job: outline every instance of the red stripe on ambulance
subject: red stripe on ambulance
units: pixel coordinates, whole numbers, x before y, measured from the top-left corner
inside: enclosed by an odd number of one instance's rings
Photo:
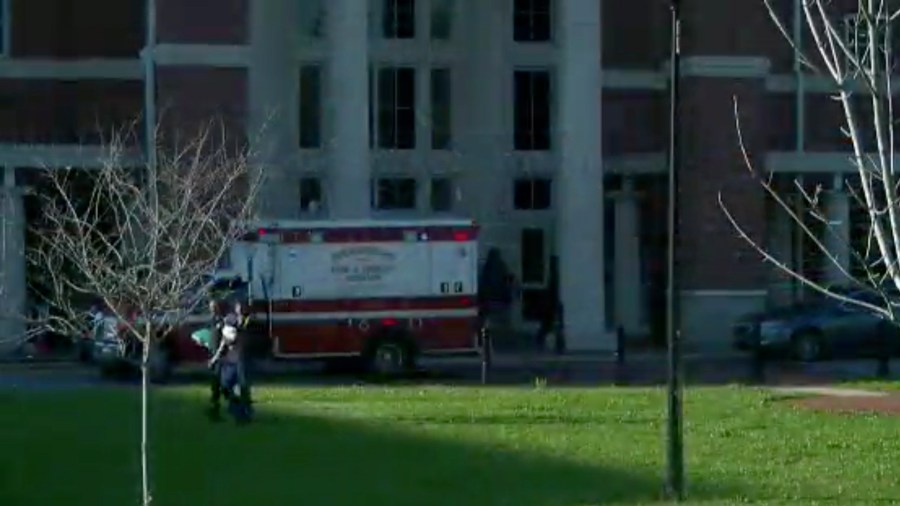
[[[452,296],[448,297],[394,297],[324,300],[279,300],[271,302],[271,313],[317,313],[350,312],[395,311],[431,311],[469,309],[477,309],[477,302],[475,296]],[[269,302],[262,300],[255,300],[252,307],[255,312],[266,312],[269,307]]]

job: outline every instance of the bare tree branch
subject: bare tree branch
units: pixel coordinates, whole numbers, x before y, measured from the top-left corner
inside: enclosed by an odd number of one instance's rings
[[[850,254],[863,270],[862,276],[851,272],[820,235],[807,224],[804,214],[825,225],[824,231],[846,244],[847,238],[839,236],[825,213],[821,212],[821,188],[817,187],[811,191],[797,181],[796,188],[807,209],[802,215],[776,190],[770,178],[762,178],[753,166],[744,143],[736,98],[734,112],[739,145],[745,166],[782,213],[835,271],[854,286],[880,295],[881,305],[859,300],[817,282],[773,255],[748,234],[728,207],[720,191],[717,200],[725,216],[741,238],[778,269],[804,285],[824,295],[872,312],[893,322],[897,303],[895,295],[900,289],[900,202],[897,191],[900,184],[895,168],[895,124],[892,75],[894,68],[891,26],[900,14],[900,10],[890,11],[885,0],[858,0],[854,23],[845,27],[845,17],[832,2],[825,0],[801,0],[806,27],[814,42],[813,52],[822,63],[822,73],[832,81],[836,89],[835,99],[841,104],[845,134],[852,150],[850,162],[856,170],[857,184],[845,183],[852,202],[867,215],[867,240],[864,247],[849,244]],[[762,0],[778,28],[794,49],[799,61],[808,67],[818,70],[809,55],[802,54],[775,13],[770,0]],[[867,98],[871,108],[870,112],[863,112],[859,98]],[[856,83],[862,83],[861,97],[854,92]],[[875,145],[874,153],[870,152],[870,144]]]

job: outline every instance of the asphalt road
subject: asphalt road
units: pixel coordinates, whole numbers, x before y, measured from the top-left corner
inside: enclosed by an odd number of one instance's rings
[[[607,357],[500,357],[489,372],[488,383],[494,385],[513,385],[530,386],[540,381],[552,386],[620,385],[660,385],[666,382],[666,363],[664,355],[633,357],[624,367]],[[686,359],[684,366],[684,380],[691,385],[742,384],[768,384],[775,385],[820,384],[874,377],[877,366],[873,360],[823,362],[809,365],[778,363],[766,364],[764,378],[760,378],[748,360],[738,356],[714,358],[695,357]],[[88,388],[102,386],[133,386],[138,384],[137,378],[102,379],[96,369],[83,364],[0,364],[0,389],[23,389],[32,390]],[[373,379],[350,373],[326,372],[317,364],[301,363],[297,364],[262,364],[254,375],[256,384],[311,385],[347,385],[373,383]],[[424,361],[418,372],[391,383],[477,385],[481,384],[481,365],[479,360]],[[177,385],[206,382],[208,375],[201,367],[177,372],[171,383]],[[892,364],[893,379],[900,379],[900,360]]]

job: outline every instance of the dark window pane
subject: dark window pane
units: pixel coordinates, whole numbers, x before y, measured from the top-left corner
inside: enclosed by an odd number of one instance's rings
[[[6,3],[13,0],[6,0],[4,1],[0,1],[0,54],[4,55],[9,53],[10,48],[6,47],[5,43],[7,39],[6,35],[6,23],[13,21],[6,19],[7,12],[7,8]]]
[[[393,147],[397,149],[415,149],[415,113],[413,109],[398,109],[396,113],[396,140]]]
[[[300,138],[299,142],[301,148],[316,148],[321,147],[321,73],[319,65],[303,66],[300,71],[300,116],[299,120]]]
[[[414,38],[415,34],[415,0],[384,0],[383,25],[383,34],[385,38],[396,39],[405,39]]]
[[[550,18],[549,14],[536,14],[533,19],[533,23],[531,37],[531,41],[540,42],[545,42],[550,40],[551,32]]]
[[[514,15],[514,33],[513,33],[515,41],[528,41],[530,37],[530,33],[531,29],[530,24],[530,16],[524,13],[516,12]]]
[[[516,180],[513,184],[513,199],[514,209],[521,210],[526,210],[531,208],[531,187],[530,180]]]
[[[533,228],[522,230],[520,243],[521,265],[522,270],[521,277],[523,283],[540,284],[544,283],[545,273],[544,248],[544,232],[540,229]]]
[[[514,75],[514,149],[519,150],[549,150],[551,143],[551,132],[550,79],[549,72],[543,71],[516,71]]]
[[[542,178],[535,179],[518,179],[514,181],[514,194],[513,198],[514,202],[514,208],[518,210],[545,210],[550,208],[552,200],[552,184],[550,179]]]
[[[322,189],[320,179],[312,177],[300,179],[300,205],[301,211],[306,212],[312,211],[317,209],[321,209],[322,199]]]
[[[386,148],[390,148],[394,147],[396,143],[395,116],[396,103],[395,96],[396,89],[395,82],[395,69],[387,68],[389,69],[380,69],[378,73],[378,125],[379,147]]]
[[[445,68],[431,70],[431,76],[432,140],[432,149],[451,149],[451,126],[452,122],[451,111],[451,89],[450,70]]]
[[[376,208],[380,210],[402,210],[415,209],[416,205],[416,195],[417,187],[415,178],[383,178],[377,180],[376,189],[377,195],[375,200]]]
[[[545,42],[550,40],[552,29],[552,6],[550,0],[515,0],[513,12],[514,40],[520,42]]]
[[[410,108],[414,107],[415,101],[415,70],[412,68],[400,68],[396,70],[396,99],[398,107],[406,107]]]
[[[375,113],[377,106],[373,100],[374,73],[371,66],[369,66],[367,80],[368,78],[368,113],[369,135],[369,149],[373,148],[375,144]]]
[[[516,71],[514,75],[514,139],[515,149],[520,150],[527,149],[530,144],[531,108],[530,104],[531,88],[531,81],[529,72]]]
[[[453,205],[453,187],[452,180],[448,178],[436,178],[431,181],[430,202],[432,211],[437,212],[446,212],[452,210]]]
[[[387,149],[413,149],[415,145],[415,128],[416,124],[415,109],[415,70],[411,68],[388,68],[379,70],[378,89],[378,129],[379,147]]]

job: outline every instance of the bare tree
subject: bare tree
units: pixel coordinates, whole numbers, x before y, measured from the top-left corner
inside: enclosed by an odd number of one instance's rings
[[[217,266],[220,259],[242,232],[242,224],[252,217],[261,174],[252,168],[245,150],[232,144],[211,125],[184,143],[160,141],[155,162],[135,168],[123,162],[130,150],[127,136],[119,135],[109,141],[102,165],[96,170],[47,170],[39,180],[42,217],[31,225],[36,242],[29,251],[30,265],[47,275],[41,294],[49,303],[53,312],[49,325],[67,333],[84,327],[87,301],[100,302],[122,329],[122,337],[140,345],[141,393],[141,439],[143,503],[151,503],[148,455],[148,395],[151,366],[163,358],[161,342],[191,309],[185,305],[199,303],[199,298],[186,299]]]
[[[837,3],[830,0],[801,0],[803,21],[813,42],[811,51],[802,53],[769,0],[762,0],[778,29],[795,51],[795,56],[806,70],[827,77],[834,87],[833,97],[841,106],[843,114],[843,131],[851,147],[848,163],[855,169],[857,180],[854,184],[847,183],[845,189],[858,206],[866,211],[868,236],[866,246],[854,248],[851,243],[845,248],[863,273],[855,273],[846,267],[846,259],[827,245],[837,241],[847,241],[827,218],[824,210],[821,186],[809,188],[796,181],[793,194],[805,204],[798,210],[787,191],[775,184],[773,175],[757,169],[752,162],[743,141],[738,104],[735,100],[735,118],[740,146],[746,167],[774,204],[802,233],[827,264],[831,264],[846,284],[860,290],[850,293],[819,282],[775,254],[748,233],[729,208],[720,193],[719,204],[726,217],[744,240],[778,269],[812,290],[878,315],[891,322],[898,322],[896,293],[900,290],[900,195],[897,190],[900,182],[900,170],[896,167],[895,124],[897,120],[893,104],[895,66],[892,43],[900,10],[895,2],[884,0],[858,0],[856,10],[850,14]],[[854,293],[875,295],[875,297],[855,296]]]

